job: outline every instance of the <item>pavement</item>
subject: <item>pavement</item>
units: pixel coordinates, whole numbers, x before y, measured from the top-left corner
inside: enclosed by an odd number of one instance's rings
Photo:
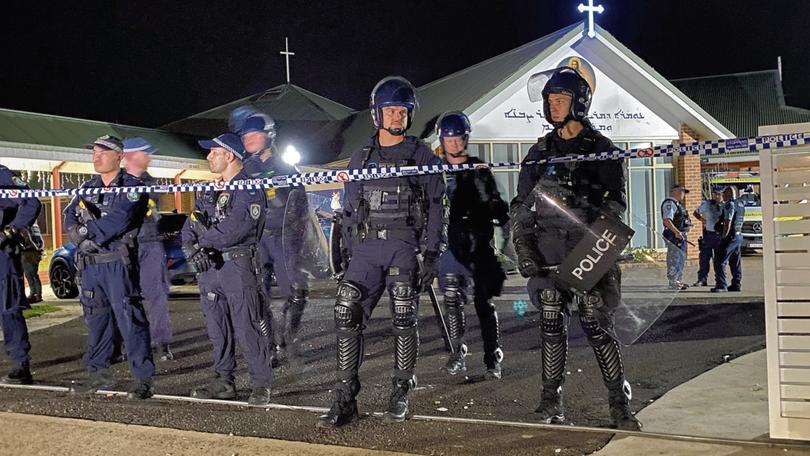
[[[606,395],[593,355],[575,318],[570,325],[570,355],[566,379],[567,426],[536,427],[532,411],[539,398],[539,315],[530,310],[521,316],[507,299],[497,301],[506,356],[503,381],[483,382],[477,318],[468,315],[471,354],[468,378],[449,378],[439,370],[447,359],[428,305],[422,305],[422,344],[417,374],[421,383],[412,396],[412,410],[420,415],[479,420],[473,423],[412,421],[387,427],[378,418],[369,415],[340,432],[314,428],[315,413],[297,410],[271,410],[233,406],[183,403],[154,400],[132,403],[116,397],[79,398],[56,392],[4,390],[0,398],[0,410],[12,412],[152,426],[164,430],[192,431],[421,454],[473,455],[574,454],[644,454],[776,454],[774,448],[800,454],[810,447],[759,447],[712,439],[733,437],[765,443],[767,403],[760,400],[766,389],[761,351],[764,346],[764,313],[761,297],[758,302],[736,302],[739,295],[729,293],[710,301],[686,300],[670,308],[642,338],[623,352],[634,395],[632,406],[648,431],[706,436],[706,440],[689,442],[670,438],[618,435],[608,429]],[[273,403],[296,406],[329,407],[333,360],[332,301],[326,285],[324,297],[313,299],[304,321],[302,354],[277,371]],[[193,287],[179,287],[171,301],[177,361],[158,362],[157,393],[183,396],[210,377],[210,349]],[[85,376],[80,364],[85,332],[80,318],[32,333],[35,377],[40,384],[64,386]],[[390,382],[392,340],[387,305],[383,302],[376,310],[366,332],[367,355],[361,373],[364,388],[359,398],[361,412],[380,412],[386,407]],[[240,358],[237,382],[241,401],[249,394],[246,368]],[[113,367],[122,389],[126,387],[127,367],[120,365]],[[753,277],[756,265],[746,258],[746,277]],[[331,454],[332,449],[312,446],[320,454]],[[753,279],[743,283],[755,295]],[[62,301],[59,305],[79,307],[75,301]],[[600,429],[571,428],[570,424],[591,427]],[[3,359],[0,372],[8,367]]]

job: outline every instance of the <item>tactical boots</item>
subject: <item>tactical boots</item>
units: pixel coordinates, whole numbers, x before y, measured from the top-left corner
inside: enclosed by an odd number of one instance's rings
[[[629,385],[625,381],[622,385],[609,389],[609,410],[613,428],[624,430],[637,431],[641,430],[642,425],[634,416],[629,409],[630,393]]]
[[[263,405],[267,405],[270,403],[271,389],[268,387],[254,387],[249,397],[248,402],[251,405],[255,405],[259,406]]]
[[[396,423],[405,421],[410,416],[409,409],[409,402],[408,397],[409,393],[416,385],[415,377],[410,380],[395,379],[392,381],[393,385],[391,396],[390,396],[388,408],[384,414],[383,418],[386,423]]]
[[[107,390],[115,387],[116,382],[111,373],[108,369],[101,369],[90,373],[88,379],[83,382],[76,382],[70,385],[69,392],[72,394],[92,394],[99,390]]]
[[[14,368],[5,376],[0,379],[0,382],[7,384],[20,385],[29,385],[33,383],[33,379],[30,370],[29,364],[26,362]]]
[[[444,368],[447,373],[452,376],[465,373],[466,371],[466,367],[465,358],[467,354],[467,348],[465,344],[460,344],[453,354],[451,354]]]
[[[548,389],[544,388],[541,397],[541,402],[534,412],[538,414],[541,421],[548,424],[562,424],[565,420],[563,407],[562,392],[562,388],[552,389]]]
[[[329,411],[324,415],[320,416],[317,426],[324,428],[337,428],[356,421],[359,417],[356,400],[355,398],[360,388],[359,383],[355,380],[346,380],[340,382],[335,391],[335,399]]]
[[[127,394],[127,399],[132,400],[144,400],[152,397],[154,394],[151,380],[146,381],[144,380],[136,380],[132,386],[129,390]]]
[[[236,390],[234,382],[218,376],[207,385],[203,387],[196,388],[191,391],[191,397],[203,399],[211,399],[232,400],[236,398]]]

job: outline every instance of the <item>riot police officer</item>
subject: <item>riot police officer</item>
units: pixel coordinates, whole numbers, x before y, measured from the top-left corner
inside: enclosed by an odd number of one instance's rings
[[[37,198],[0,198],[0,266],[0,292],[4,298],[0,310],[0,320],[2,327],[6,352],[13,364],[12,369],[0,381],[10,384],[31,384],[33,380],[30,370],[30,344],[27,326],[22,311],[30,307],[24,292],[21,253],[23,238],[36,221],[41,209],[41,203]],[[18,174],[0,164],[0,188],[7,190],[24,190],[29,188]]]
[[[305,279],[294,270],[288,270],[288,266],[292,266],[294,262],[286,257],[296,250],[283,244],[283,231],[286,207],[291,193],[291,187],[267,189],[265,193],[267,202],[265,227],[260,246],[262,263],[263,281],[267,296],[271,295],[271,276],[274,272],[279,295],[285,299],[282,312],[279,346],[279,355],[284,356],[288,351],[294,354],[297,350],[297,337],[308,296],[308,285]],[[247,116],[239,129],[239,133],[243,142],[247,156],[244,163],[245,173],[252,178],[270,178],[276,175],[289,175],[297,172],[292,166],[283,161],[273,146],[276,135],[275,124],[272,118],[265,114],[256,112]]]
[[[212,343],[215,377],[207,386],[192,390],[191,396],[202,398],[231,399],[236,398],[235,379],[235,345],[237,340],[246,358],[253,389],[247,402],[253,405],[269,404],[273,377],[271,344],[272,332],[272,317],[260,296],[257,245],[260,241],[265,217],[265,198],[261,191],[249,190],[206,192],[198,197],[195,208],[183,228],[183,249],[189,262],[199,274],[200,297],[209,337]],[[231,132],[213,139],[199,142],[200,146],[210,150],[207,158],[211,172],[221,175],[223,183],[249,179],[241,164],[245,154],[240,138]]]
[[[146,399],[153,395],[152,378],[154,374],[154,365],[150,345],[149,324],[143,308],[139,280],[137,235],[146,212],[148,198],[146,194],[107,191],[88,195],[77,195],[64,210],[65,226],[71,242],[78,247],[76,262],[81,284],[81,301],[88,332],[87,350],[85,361],[89,374],[88,381],[71,385],[71,392],[75,394],[87,394],[114,386],[115,382],[109,369],[114,342],[115,324],[119,328],[125,345],[131,370],[136,379],[128,394],[129,399]],[[124,187],[141,185],[141,181],[120,168],[123,152],[123,143],[114,136],[104,135],[86,147],[92,148],[92,160],[97,175],[83,184],[82,188],[120,189]]]
[[[667,243],[667,276],[669,283],[669,288],[673,290],[684,290],[689,287],[682,281],[683,272],[686,260],[688,242],[687,237],[692,225],[689,214],[684,205],[685,195],[689,193],[689,189],[677,183],[672,187],[670,196],[664,199],[661,206],[662,219],[665,230],[663,236]]]
[[[170,347],[172,336],[172,326],[169,314],[168,301],[170,285],[163,238],[158,229],[158,223],[160,216],[158,206],[160,193],[151,193],[149,197],[147,213],[138,236],[139,251],[138,256],[140,268],[140,285],[150,324],[151,344],[160,351],[161,360],[173,360],[174,355]],[[137,177],[146,185],[155,185],[157,180],[148,173],[148,168],[152,155],[159,150],[141,137],[123,139],[124,162],[127,172]]]
[[[737,292],[741,291],[742,271],[741,255],[742,239],[742,228],[744,221],[745,207],[742,201],[736,198],[737,194],[737,187],[730,186],[723,189],[723,198],[724,202],[722,214],[722,225],[721,240],[714,253],[715,287],[709,291],[714,292],[723,292],[728,291]],[[732,277],[731,284],[727,286],[727,282],[725,268],[727,263],[731,270]]]
[[[494,234],[493,219],[500,226],[507,226],[509,205],[501,199],[492,172],[486,168],[445,174],[446,190],[446,211],[447,215],[446,236],[447,248],[441,255],[439,263],[439,280],[447,312],[448,330],[454,350],[445,367],[450,376],[466,372],[465,358],[469,352],[464,339],[466,325],[464,310],[470,291],[479,320],[484,347],[485,379],[500,379],[503,354],[499,340],[498,316],[491,298],[500,295],[506,277],[495,255],[492,244]],[[471,127],[468,117],[463,112],[448,112],[439,117],[436,126],[436,134],[439,139],[447,164],[482,163],[478,158],[467,156],[466,149]]]
[[[528,290],[532,303],[542,311],[542,387],[541,402],[535,411],[545,423],[562,423],[564,419],[562,391],[567,353],[567,315],[571,310],[568,305],[576,305],[582,327],[595,354],[603,380],[609,391],[610,415],[614,426],[626,429],[639,429],[639,424],[629,410],[630,386],[625,379],[620,346],[602,326],[599,321],[612,321],[612,311],[619,303],[620,269],[614,264],[589,293],[574,294],[556,283],[549,273],[549,267],[559,265],[583,237],[588,226],[605,213],[621,218],[626,208],[625,179],[622,162],[618,160],[528,164],[532,162],[562,156],[606,152],[613,148],[611,141],[592,128],[587,118],[591,100],[591,88],[585,78],[572,68],[562,67],[545,74],[538,86],[532,100],[542,99],[545,119],[555,127],[530,149],[520,170],[517,195],[511,203],[513,237],[520,273],[529,279]]]
[[[389,293],[395,342],[392,390],[384,419],[390,422],[401,422],[409,416],[408,395],[416,386],[415,368],[419,342],[417,324],[419,287],[433,281],[439,252],[443,215],[442,200],[444,184],[440,175],[426,175],[345,183],[344,239],[350,239],[348,250],[350,257],[346,272],[338,287],[335,308],[335,323],[337,335],[337,381],[334,402],[328,413],[320,417],[319,426],[338,427],[353,421],[358,417],[356,397],[360,389],[358,372],[363,356],[363,330],[382,294],[386,289]],[[371,115],[376,131],[365,146],[353,153],[349,165],[351,169],[373,169],[391,166],[436,164],[437,160],[430,148],[417,138],[405,135],[418,105],[414,87],[402,77],[387,77],[380,81],[372,91],[370,101]],[[426,245],[422,272],[418,270],[417,251],[424,236]]]

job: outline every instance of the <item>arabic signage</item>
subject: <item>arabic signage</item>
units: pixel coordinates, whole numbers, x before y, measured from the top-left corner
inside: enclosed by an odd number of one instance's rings
[[[664,139],[679,137],[677,130],[669,125],[627,91],[600,71],[595,65],[590,65],[594,68],[597,89],[591,106],[589,118],[596,129],[613,138]],[[495,99],[505,100],[492,107],[485,106],[483,115],[477,113],[473,118],[472,139],[494,139],[535,138],[551,131],[551,125],[544,119],[542,103],[533,103],[529,100],[525,83],[532,74],[549,69],[545,62],[532,69]],[[573,50],[567,49],[569,55],[578,55]]]

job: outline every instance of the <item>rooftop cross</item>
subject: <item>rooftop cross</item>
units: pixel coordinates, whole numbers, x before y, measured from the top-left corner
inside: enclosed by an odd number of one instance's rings
[[[285,37],[285,50],[280,52],[280,54],[285,55],[286,65],[286,81],[288,85],[290,82],[290,57],[296,54],[289,51],[288,39],[289,38]]]
[[[604,11],[604,7],[601,5],[593,6],[593,0],[588,0],[588,6],[583,5],[585,4],[580,3],[577,8],[580,13],[587,11],[588,13],[588,25],[587,36],[591,38],[595,37],[594,24],[594,11],[600,14]]]

